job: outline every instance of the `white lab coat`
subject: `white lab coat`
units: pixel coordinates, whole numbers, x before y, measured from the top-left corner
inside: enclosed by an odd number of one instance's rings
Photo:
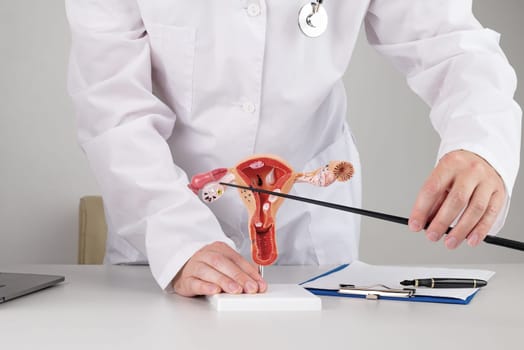
[[[359,207],[361,203],[361,185],[359,157],[346,121],[346,97],[342,80],[363,20],[369,42],[406,75],[409,86],[431,106],[431,120],[442,139],[437,158],[452,150],[467,149],[480,155],[493,165],[503,178],[508,191],[512,189],[518,168],[521,111],[512,98],[516,85],[515,75],[498,44],[499,34],[482,27],[472,15],[470,0],[330,0],[323,2],[330,19],[327,31],[317,39],[306,38],[296,24],[299,8],[310,0],[65,0],[72,33],[72,47],[69,71],[69,90],[76,108],[80,141],[96,177],[105,201],[109,231],[106,259],[111,263],[149,262],[153,274],[160,286],[169,290],[169,283],[180,268],[197,250],[213,241],[225,241],[250,259],[246,211],[236,192],[230,190],[219,200],[207,207],[187,187],[190,176],[219,167],[231,167],[244,158],[257,153],[277,154],[288,161],[296,171],[313,170],[332,160],[349,160],[355,165],[356,175],[349,183],[318,188],[303,184],[293,187],[296,194]],[[277,215],[278,264],[328,264],[352,261],[358,257],[359,217],[287,200]],[[495,225],[494,232],[502,226],[507,207]]]

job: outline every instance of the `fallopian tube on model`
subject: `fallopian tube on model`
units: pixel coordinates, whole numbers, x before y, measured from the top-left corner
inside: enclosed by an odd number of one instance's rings
[[[354,170],[351,163],[344,161],[331,161],[323,167],[309,172],[295,173],[289,164],[279,157],[265,154],[252,156],[242,161],[232,168],[220,168],[193,176],[188,186],[196,195],[200,191],[203,200],[210,203],[221,197],[225,191],[225,187],[219,183],[235,183],[242,186],[249,186],[275,192],[289,193],[294,183],[307,183],[322,187],[328,186],[337,181],[347,181],[352,177]],[[252,260],[260,266],[267,266],[275,262],[278,256],[276,241],[275,219],[277,211],[285,198],[272,195],[255,192],[239,188],[239,194],[249,213],[249,231],[251,242]]]

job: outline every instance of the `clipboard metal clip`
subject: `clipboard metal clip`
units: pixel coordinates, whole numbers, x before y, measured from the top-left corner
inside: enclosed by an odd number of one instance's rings
[[[340,284],[338,292],[342,294],[361,295],[365,296],[366,299],[371,300],[376,300],[382,297],[401,297],[408,298],[414,296],[416,290],[413,288],[405,288],[399,289],[391,288],[387,286],[381,284],[370,286],[357,286],[350,284]]]

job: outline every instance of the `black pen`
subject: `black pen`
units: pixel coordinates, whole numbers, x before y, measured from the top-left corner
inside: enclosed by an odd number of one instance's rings
[[[399,283],[404,286],[426,287],[431,288],[476,288],[483,287],[487,285],[487,281],[478,279],[460,278],[427,278],[423,279],[405,280]]]

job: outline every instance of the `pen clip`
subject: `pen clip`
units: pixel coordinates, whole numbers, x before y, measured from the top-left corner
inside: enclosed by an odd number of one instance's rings
[[[341,294],[362,295],[369,300],[376,300],[382,297],[401,297],[408,298],[414,295],[416,290],[413,288],[405,288],[399,289],[391,288],[387,286],[380,284],[369,286],[357,286],[350,284],[339,284],[339,288],[338,292]]]

